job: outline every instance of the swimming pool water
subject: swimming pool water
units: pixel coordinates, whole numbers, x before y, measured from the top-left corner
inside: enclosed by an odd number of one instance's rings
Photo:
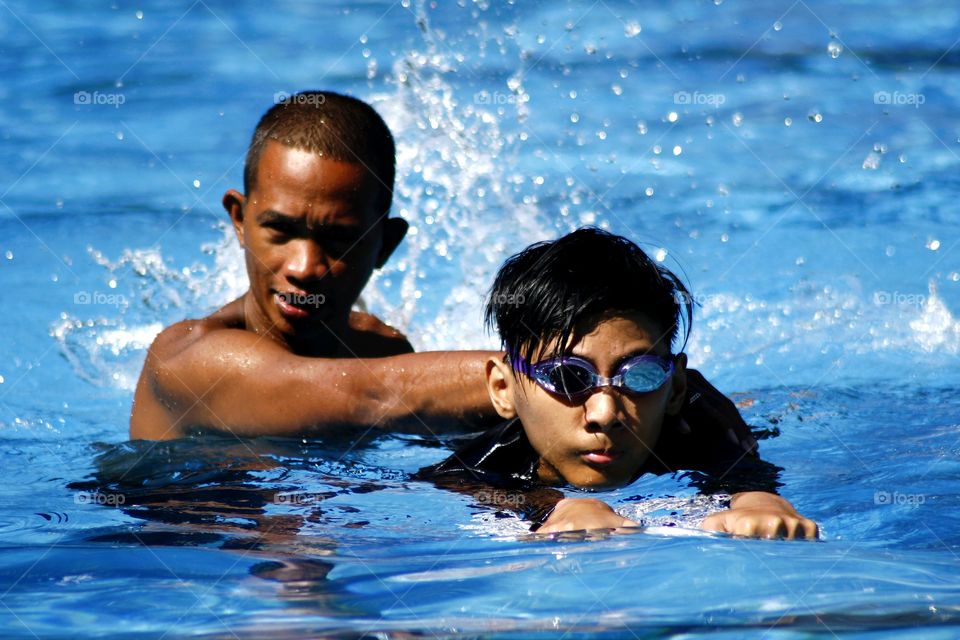
[[[231,3],[201,0],[181,3],[2,3],[0,17],[0,275],[7,311],[0,319],[0,435],[6,463],[0,493],[0,636],[5,638],[514,637],[956,637],[960,626],[958,463],[960,459],[960,286],[958,77],[960,8],[948,4],[879,2],[503,3],[493,2]],[[411,221],[411,234],[365,294],[365,304],[405,331],[418,349],[492,347],[481,326],[480,301],[502,259],[529,244],[592,223],[629,236],[686,277],[698,303],[689,353],[692,363],[737,400],[760,435],[763,456],[784,468],[782,493],[822,526],[816,543],[732,539],[691,529],[708,505],[680,478],[646,478],[606,496],[625,514],[643,518],[649,529],[629,535],[537,539],[489,507],[409,479],[410,473],[445,456],[455,440],[396,435],[350,447],[349,438],[309,441],[207,439],[158,444],[126,442],[129,405],[146,346],[164,324],[207,313],[244,290],[242,262],[218,202],[223,190],[240,185],[244,150],[255,122],[278,93],[310,88],[345,90],[374,103],[399,141],[396,213]]]

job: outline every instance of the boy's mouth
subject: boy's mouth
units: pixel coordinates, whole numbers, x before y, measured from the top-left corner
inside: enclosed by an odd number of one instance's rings
[[[283,315],[291,319],[301,319],[322,314],[325,296],[321,294],[272,290],[273,297],[278,308]]]
[[[589,464],[602,466],[610,464],[616,461],[622,454],[620,451],[614,450],[601,450],[586,451],[580,455]]]

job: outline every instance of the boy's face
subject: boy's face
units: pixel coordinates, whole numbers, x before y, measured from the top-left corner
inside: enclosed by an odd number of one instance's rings
[[[686,393],[685,355],[676,358],[674,374],[662,387],[649,393],[639,394],[608,386],[594,390],[586,399],[575,403],[547,391],[500,359],[492,359],[487,366],[488,391],[499,414],[506,418],[519,416],[529,441],[540,457],[539,476],[542,481],[553,483],[565,482],[581,488],[615,488],[629,482],[649,456],[659,436],[664,414],[678,414]],[[670,358],[669,344],[660,340],[662,333],[642,315],[604,317],[595,322],[571,346],[568,353],[591,362],[601,376],[612,377],[623,362],[633,356],[649,354]]]

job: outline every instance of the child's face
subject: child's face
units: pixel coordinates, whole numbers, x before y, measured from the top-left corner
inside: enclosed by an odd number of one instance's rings
[[[541,480],[554,483],[566,482],[581,488],[613,488],[628,483],[647,459],[659,436],[664,415],[678,413],[686,393],[685,356],[676,358],[674,375],[657,390],[642,395],[609,386],[594,390],[588,397],[575,403],[547,391],[528,378],[519,383],[524,374],[515,372],[508,364],[495,360],[487,366],[488,386],[493,401],[502,417],[519,416],[529,441],[540,457],[539,474]],[[608,317],[600,320],[572,345],[568,353],[593,363],[600,375],[612,378],[623,361],[636,355],[649,354],[670,358],[669,344],[660,340],[661,332],[642,315]]]

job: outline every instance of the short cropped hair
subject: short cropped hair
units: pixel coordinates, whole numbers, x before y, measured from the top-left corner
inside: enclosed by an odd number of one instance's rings
[[[304,91],[280,100],[263,115],[254,132],[246,157],[244,172],[244,192],[248,196],[256,186],[258,166],[267,142],[273,140],[289,147],[319,154],[328,159],[363,164],[379,181],[378,212],[387,213],[392,201],[395,173],[395,143],[389,129],[378,113],[368,104],[358,99],[328,91]]]
[[[652,260],[632,240],[592,227],[577,230],[557,240],[533,244],[506,261],[500,269],[488,296],[485,309],[485,322],[488,329],[495,329],[510,358],[520,358],[532,364],[542,358],[562,356],[584,328],[581,323],[600,319],[605,314],[641,314],[656,324],[670,351],[683,323],[683,341],[678,353],[686,346],[692,324],[692,297],[683,282],[668,269]]]

